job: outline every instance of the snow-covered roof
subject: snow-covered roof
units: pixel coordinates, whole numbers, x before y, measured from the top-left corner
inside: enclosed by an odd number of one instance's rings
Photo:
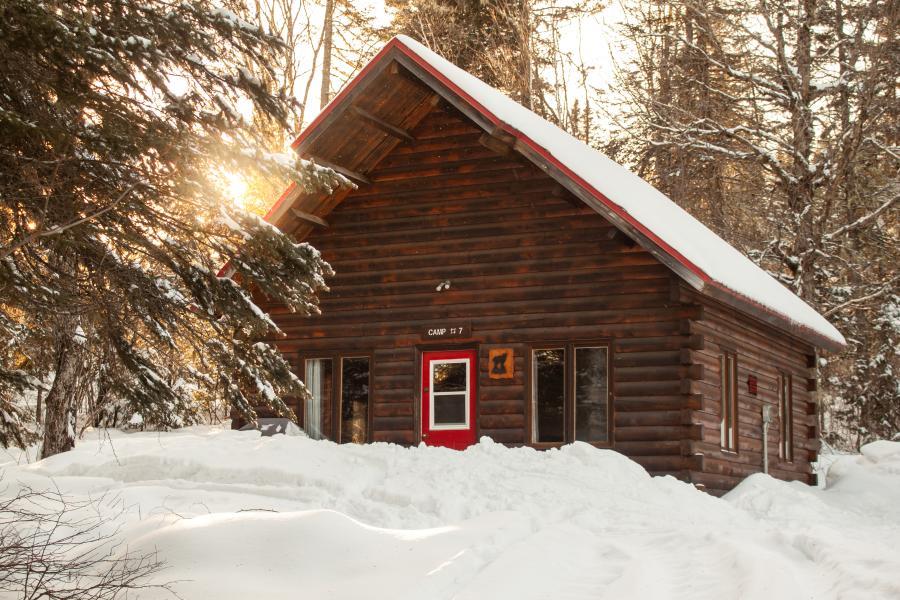
[[[693,275],[691,283],[696,287],[709,291],[717,289],[765,311],[838,347],[847,344],[841,333],[818,312],[662,193],[628,169],[549,122],[407,36],[396,36],[370,64],[375,64],[395,49],[410,59],[430,76],[449,89],[500,131],[513,135],[520,146],[547,162],[603,205],[605,211],[650,243]],[[340,94],[322,111],[324,116],[344,99],[344,94]],[[321,124],[321,114],[298,139],[294,147],[312,130]],[[345,90],[352,88],[355,80]]]

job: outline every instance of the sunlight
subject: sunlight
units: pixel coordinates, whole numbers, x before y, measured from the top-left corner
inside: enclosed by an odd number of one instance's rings
[[[224,195],[231,203],[240,208],[246,208],[246,197],[249,187],[245,178],[240,173],[222,173],[222,186]]]

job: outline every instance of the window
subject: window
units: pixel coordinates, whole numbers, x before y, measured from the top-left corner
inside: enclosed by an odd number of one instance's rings
[[[325,437],[323,429],[323,408],[329,405],[333,396],[333,363],[331,358],[316,358],[305,360],[305,384],[310,396],[304,403],[303,427],[309,437],[313,439],[321,439]]]
[[[790,374],[783,373],[779,375],[779,404],[780,426],[780,439],[779,454],[782,459],[789,462],[793,462],[793,413],[792,390],[792,378]]]
[[[457,359],[435,360],[430,361],[431,376],[430,399],[431,430],[452,429],[457,429],[461,426],[468,427],[470,418],[469,411],[469,359]]]
[[[370,362],[368,357],[342,357],[341,378],[341,421],[340,442],[364,443],[368,441],[368,418],[369,406]]]
[[[304,360],[304,383],[311,397],[304,402],[302,420],[303,428],[312,439],[333,439],[339,442],[363,443],[368,442],[370,410],[370,357],[336,354],[326,357],[311,357]]]
[[[533,430],[532,441],[546,443],[563,442],[565,438],[565,348],[533,350]]]
[[[532,431],[531,442],[536,443],[562,443],[576,440],[597,443],[607,443],[610,437],[609,364],[609,347],[604,345],[584,344],[568,344],[555,347],[533,349],[531,374],[532,392]]]
[[[575,440],[590,442],[608,441],[608,349],[604,347],[575,347]]]
[[[722,449],[730,451],[737,451],[738,424],[737,383],[738,379],[737,375],[738,371],[736,354],[730,352],[720,355],[721,409],[721,430],[720,439]]]

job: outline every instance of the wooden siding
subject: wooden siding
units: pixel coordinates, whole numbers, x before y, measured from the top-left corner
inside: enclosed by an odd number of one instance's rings
[[[702,469],[691,473],[691,481],[703,485],[713,493],[720,494],[732,488],[745,477],[763,470],[762,409],[765,404],[771,405],[776,419],[770,424],[768,435],[769,473],[777,478],[815,483],[810,464],[816,460],[819,445],[816,427],[815,380],[815,349],[810,345],[686,289],[682,289],[683,300],[702,308],[702,317],[690,322],[690,331],[704,340],[703,349],[690,351],[690,362],[703,368],[705,377],[694,385],[702,400],[700,408],[692,411],[691,421],[702,428],[702,439],[692,443],[693,452],[702,456]],[[722,450],[720,444],[721,418],[721,372],[718,357],[725,351],[735,352],[738,364],[738,448],[734,453]],[[779,375],[788,372],[792,377],[794,434],[794,460],[789,462],[779,458],[780,432],[778,410],[779,406]],[[757,377],[757,395],[750,394],[747,380],[751,375]]]
[[[530,437],[527,414],[530,344],[575,340],[610,340],[612,353],[613,445],[655,472],[674,472],[686,478],[694,462],[684,441],[700,435],[686,411],[692,403],[681,382],[693,367],[683,363],[683,348],[691,342],[685,325],[698,309],[671,299],[675,277],[650,254],[617,234],[612,225],[566,192],[538,168],[513,154],[499,155],[479,143],[482,132],[449,106],[439,105],[412,131],[416,142],[400,144],[365,175],[372,181],[347,195],[327,216],[329,228],[316,230],[304,239],[320,249],[337,273],[322,300],[322,316],[302,319],[276,307],[268,307],[287,336],[278,343],[288,356],[326,352],[373,352],[373,440],[410,444],[418,443],[420,350],[432,348],[478,347],[479,355],[477,434],[508,444],[525,444]],[[472,325],[472,339],[423,343],[422,334],[427,327],[457,320]],[[488,351],[496,345],[515,349],[514,378],[494,381],[488,377]],[[438,293],[435,288],[446,279],[451,289]]]

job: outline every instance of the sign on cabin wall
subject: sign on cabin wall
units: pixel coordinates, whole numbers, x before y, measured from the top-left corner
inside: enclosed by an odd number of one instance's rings
[[[514,354],[512,348],[495,348],[489,350],[489,377],[492,379],[512,379],[514,376]]]
[[[756,376],[751,374],[752,375],[748,375],[747,382],[747,390],[749,394],[753,396],[757,396],[758,392],[758,381]]]
[[[423,338],[429,340],[442,339],[467,338],[471,336],[471,327],[470,323],[462,322],[446,322],[448,323],[427,327],[423,333]]]

